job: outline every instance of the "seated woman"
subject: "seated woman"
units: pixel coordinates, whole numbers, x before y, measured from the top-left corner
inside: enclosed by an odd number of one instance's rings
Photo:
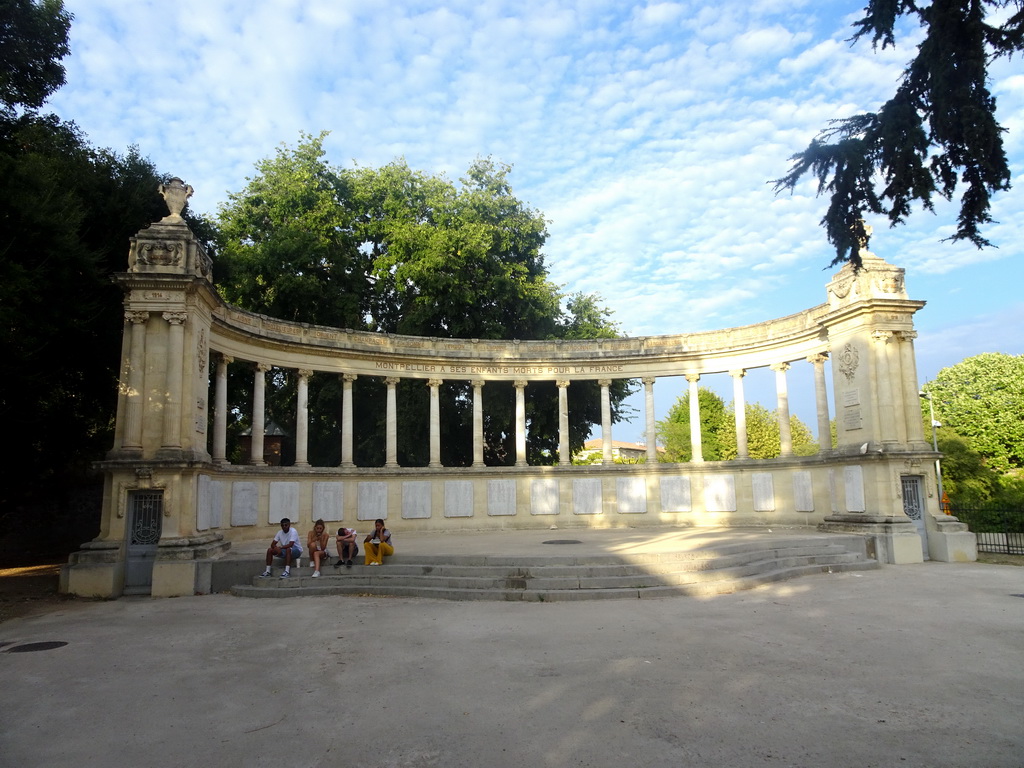
[[[394,551],[391,532],[385,527],[383,519],[376,519],[374,531],[363,540],[366,548],[365,555],[365,564],[369,566],[377,566],[382,565],[383,557],[393,555]]]
[[[307,540],[307,546],[313,567],[312,577],[317,578],[321,576],[320,569],[321,560],[329,557],[327,550],[330,535],[326,532],[324,520],[319,519],[315,522],[313,530],[308,533]]]

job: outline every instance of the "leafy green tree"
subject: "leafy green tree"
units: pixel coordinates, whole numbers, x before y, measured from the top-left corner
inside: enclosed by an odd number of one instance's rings
[[[988,89],[988,67],[994,59],[1011,56],[1024,48],[1024,11],[1019,0],[934,0],[928,4],[906,0],[868,0],[863,17],[854,23],[853,43],[868,36],[874,48],[895,45],[897,25],[903,19],[917,22],[923,37],[894,94],[878,111],[835,120],[803,151],[793,156],[790,172],[775,182],[776,190],[793,189],[807,173],[817,177],[819,194],[827,194],[831,202],[821,222],[837,254],[831,265],[846,261],[860,267],[859,248],[869,239],[864,220],[866,213],[885,215],[893,226],[904,222],[915,202],[932,211],[935,196],[949,200],[963,187],[956,233],[949,239],[969,241],[980,248],[991,244],[981,233],[982,226],[991,222],[991,196],[1010,187],[1010,170],[1003,146],[1004,128],[996,121],[996,101]],[[1009,15],[1002,12],[1008,7],[1017,11]]]
[[[216,280],[224,298],[245,308],[283,318],[358,329],[445,338],[520,339],[586,338],[618,335],[614,325],[591,297],[569,296],[564,310],[558,288],[547,279],[542,251],[547,235],[546,220],[516,198],[507,179],[511,168],[488,159],[476,159],[459,183],[411,169],[402,159],[380,168],[338,168],[326,162],[322,135],[303,135],[295,149],[283,145],[274,156],[257,164],[257,174],[218,211]],[[429,458],[428,390],[425,381],[402,379],[397,390],[400,431],[398,443],[400,464],[425,465]],[[442,385],[442,463],[462,466],[472,461],[472,392],[469,382],[450,380]],[[361,377],[356,382],[356,464],[371,465],[384,462],[384,384],[376,377]],[[493,382],[484,387],[485,460],[494,465],[514,462],[514,392],[511,383]],[[310,380],[310,404],[328,409],[311,416],[310,461],[315,464],[337,463],[339,385],[335,377],[317,374]],[[534,463],[557,460],[557,391],[553,382],[540,382],[527,387],[528,459]],[[583,382],[570,390],[571,446],[581,446],[600,410],[599,391]],[[268,413],[294,435],[294,410],[287,394],[291,386],[285,371],[282,386],[268,392]],[[617,419],[629,386],[617,381],[612,395]],[[246,415],[238,414],[236,426],[245,425]]]
[[[665,449],[665,453],[659,459],[664,462],[687,462],[692,460],[692,451],[690,427],[690,393],[688,389],[677,400],[670,409],[665,419],[656,423],[659,440]],[[701,452],[704,460],[714,461],[723,459],[723,439],[730,429],[734,430],[734,425],[729,424],[726,406],[722,399],[710,389],[699,387],[698,392],[698,402],[700,414]]]
[[[987,465],[999,473],[1024,467],[1024,420],[1020,417],[1024,410],[1024,355],[1015,356],[999,353],[986,353],[968,358],[939,372],[935,380],[926,384],[924,388],[931,396],[937,420],[963,438],[983,457]]]
[[[781,456],[781,440],[777,413],[757,403],[746,403],[746,421],[749,458],[756,459],[775,458]],[[809,428],[798,417],[790,415],[790,427],[794,456],[808,456],[816,454],[820,449]],[[738,453],[735,428],[735,407],[731,403],[727,412],[728,430],[723,436],[723,459],[736,459]]]
[[[6,119],[12,119],[18,107],[34,110],[40,108],[51,94],[65,83],[65,70],[61,60],[70,52],[68,36],[72,15],[65,11],[62,0],[0,0],[0,106],[0,113]]]
[[[970,441],[958,435],[951,429],[942,426],[937,432],[938,446],[943,455],[941,462],[944,491],[954,503],[965,504],[978,504],[990,501],[999,488],[1000,475],[987,465],[982,455],[970,445]]]

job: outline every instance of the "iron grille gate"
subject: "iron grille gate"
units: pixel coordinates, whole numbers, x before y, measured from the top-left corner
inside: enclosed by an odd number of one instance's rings
[[[152,586],[152,573],[158,544],[162,530],[162,511],[163,491],[130,491],[128,500],[129,520],[128,541],[124,590],[125,594],[150,594]]]

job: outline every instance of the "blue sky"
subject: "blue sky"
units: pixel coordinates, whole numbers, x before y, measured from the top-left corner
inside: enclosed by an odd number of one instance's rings
[[[162,171],[180,176],[194,187],[193,211],[212,213],[280,143],[295,145],[301,132],[332,131],[325,145],[332,164],[377,166],[403,156],[412,167],[457,179],[478,154],[511,164],[515,193],[551,220],[546,259],[551,278],[568,290],[598,293],[628,336],[699,331],[755,323],[824,303],[832,253],[818,224],[826,205],[809,181],[792,195],[775,196],[769,183],[830,119],[875,109],[890,95],[913,51],[916,29],[887,51],[847,43],[861,4],[826,0],[738,0],[631,3],[621,0],[479,0],[438,3],[347,0],[176,0],[64,0],[74,17],[66,85],[50,100],[50,109],[79,125],[95,145],[122,151],[134,144]],[[916,317],[918,366],[922,382],[967,356],[994,351],[1022,355],[1024,187],[998,196],[987,236],[1000,247],[986,250],[940,242],[954,230],[956,210],[939,205],[938,216],[919,211],[902,229],[875,220],[871,251],[906,269],[908,294],[929,303]],[[994,66],[992,85],[1015,178],[1024,172],[1024,79],[1018,59]],[[814,427],[809,371],[790,374],[794,411]],[[752,372],[747,397],[773,406],[771,372]],[[656,387],[657,415],[662,418],[685,382],[669,378]],[[636,440],[644,431],[641,418],[615,428],[615,439]],[[707,381],[730,400],[731,380]]]

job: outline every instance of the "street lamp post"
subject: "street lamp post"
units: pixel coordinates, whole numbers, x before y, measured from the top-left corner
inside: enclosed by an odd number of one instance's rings
[[[934,452],[938,454],[936,430],[941,424],[935,420],[932,398],[929,392],[920,391],[919,396],[928,401],[929,407],[932,439]],[[940,505],[940,510],[946,511],[943,507],[944,494],[942,477],[940,459],[936,456],[935,465]]]

